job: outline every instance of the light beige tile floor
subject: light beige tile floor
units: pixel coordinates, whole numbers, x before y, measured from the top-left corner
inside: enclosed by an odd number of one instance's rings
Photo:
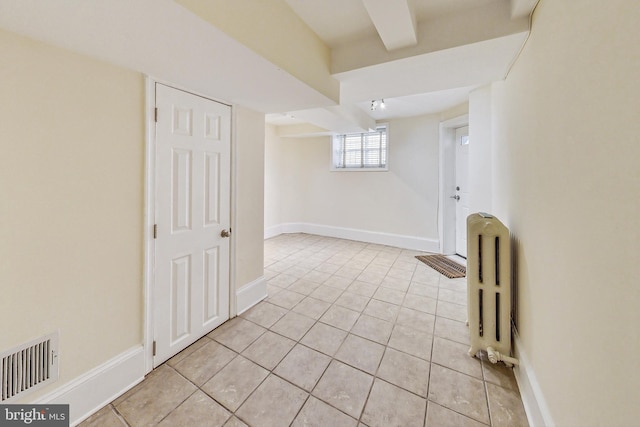
[[[246,426],[416,426],[429,427],[452,426],[527,426],[526,416],[512,371],[502,365],[493,365],[480,354],[481,359],[468,357],[468,333],[466,325],[466,279],[448,279],[416,260],[417,252],[372,244],[301,234],[280,235],[265,242],[265,276],[268,280],[268,298],[240,316],[229,321],[155,370],[140,384],[83,422],[81,426]]]

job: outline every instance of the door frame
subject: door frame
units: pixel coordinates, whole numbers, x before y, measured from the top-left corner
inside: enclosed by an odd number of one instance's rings
[[[455,129],[469,125],[469,115],[465,114],[440,122],[439,129],[439,207],[438,213],[439,253],[447,255],[452,255],[456,253],[456,226],[455,219],[456,211],[455,200],[448,198],[455,193]]]
[[[156,144],[155,111],[156,102],[155,89],[156,84],[162,84],[198,96],[206,98],[231,107],[230,175],[230,228],[233,229],[236,222],[236,156],[236,149],[235,108],[231,103],[219,100],[203,94],[198,93],[175,84],[145,75],[145,162],[144,185],[144,256],[143,279],[144,293],[143,297],[144,307],[143,341],[145,366],[145,375],[153,370],[154,313],[153,298],[153,293],[155,277],[155,240],[153,236],[153,230],[155,222],[155,179],[156,169],[155,158]],[[236,244],[233,233],[230,238],[229,259],[229,319],[237,316],[237,307],[235,285]]]

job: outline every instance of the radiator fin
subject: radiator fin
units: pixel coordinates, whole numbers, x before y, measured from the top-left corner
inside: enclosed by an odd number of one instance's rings
[[[483,335],[483,323],[484,325],[483,318],[483,290],[479,288],[478,293],[478,303],[479,311],[478,322],[479,320],[478,329],[478,333],[481,338]]]
[[[58,379],[58,334],[54,333],[40,338],[0,354],[0,402],[8,402]]]
[[[499,237],[495,237],[495,247],[494,251],[495,257],[495,266],[494,264],[495,272],[495,282],[496,286],[500,286],[500,239]]]
[[[518,325],[518,313],[517,309],[518,307],[517,303],[518,299],[518,267],[517,263],[518,257],[518,247],[520,243],[518,238],[512,234],[510,239],[511,247],[511,315],[511,319],[514,330],[517,331]]]
[[[501,310],[500,309],[500,293],[496,293],[495,296],[495,326],[496,324],[495,331],[495,338],[497,342],[501,342],[500,335],[500,328],[501,324],[500,317]]]
[[[477,254],[478,260],[477,264],[478,270],[478,279],[479,283],[483,283],[483,252],[482,254],[483,247],[482,234],[478,235],[478,247]]]

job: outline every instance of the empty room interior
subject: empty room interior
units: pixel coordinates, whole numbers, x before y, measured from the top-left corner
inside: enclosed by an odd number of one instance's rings
[[[640,8],[635,0],[107,0],[0,0],[0,258],[0,405],[68,405],[69,425],[300,426],[637,426],[640,422],[640,286],[635,265],[640,259]],[[490,257],[471,226],[473,217],[501,226],[500,260],[491,261],[506,296],[494,305],[475,290],[492,274],[478,266]],[[506,349],[497,364],[485,347],[471,358],[469,346],[491,328],[476,316],[491,306]],[[449,278],[415,258],[441,254],[467,268],[467,278]]]

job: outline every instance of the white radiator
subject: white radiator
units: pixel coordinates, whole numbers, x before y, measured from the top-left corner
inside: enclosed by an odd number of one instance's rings
[[[511,352],[511,282],[510,241],[509,229],[496,218],[486,213],[478,213],[467,216],[467,276],[468,298],[468,317],[470,344],[469,355],[473,357],[480,350],[486,350],[491,362],[504,361],[508,366],[519,363],[516,359],[509,357]]]

